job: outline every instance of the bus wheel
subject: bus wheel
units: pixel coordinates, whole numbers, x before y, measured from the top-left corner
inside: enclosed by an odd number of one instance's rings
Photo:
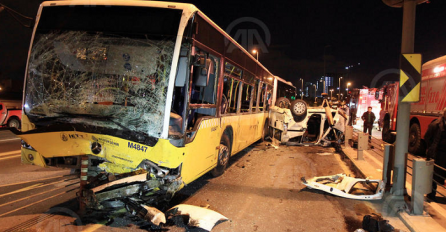
[[[290,100],[284,97],[281,97],[277,100],[276,105],[277,106],[281,108],[289,108],[291,104]]]
[[[217,177],[223,174],[224,173],[229,161],[231,151],[230,146],[230,142],[229,137],[225,134],[223,134],[220,144],[220,148],[218,156],[217,165],[211,172],[212,176]]]
[[[417,123],[413,123],[410,127],[409,134],[409,145],[408,149],[409,153],[416,155],[420,155],[423,154],[423,145],[421,139],[421,131],[420,127]]]

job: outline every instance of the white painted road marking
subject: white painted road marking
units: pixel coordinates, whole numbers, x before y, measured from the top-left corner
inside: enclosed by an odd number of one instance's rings
[[[7,157],[3,158],[0,158],[0,160],[4,160],[14,158],[18,158],[22,156],[20,155],[16,155]]]
[[[21,152],[21,150],[15,150],[13,151],[12,151],[0,153],[0,157],[6,156],[14,154],[20,154]]]
[[[21,150],[14,150],[16,151],[12,151],[0,153],[0,160],[4,160],[13,158],[17,158],[21,156]]]
[[[11,138],[9,139],[4,139],[0,140],[0,142],[13,141],[22,139],[20,138]]]

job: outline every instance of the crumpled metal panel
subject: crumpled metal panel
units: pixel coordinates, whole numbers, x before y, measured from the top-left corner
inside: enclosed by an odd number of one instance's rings
[[[186,215],[189,216],[188,226],[193,227],[198,227],[203,229],[207,231],[211,231],[218,222],[228,221],[229,219],[221,214],[210,209],[192,205],[180,204],[173,207],[166,212],[166,216],[170,217],[182,215]]]
[[[25,112],[31,116],[54,117],[61,117],[69,123],[82,123],[114,129],[127,129],[145,133],[154,137],[160,137],[163,125],[163,120],[169,74],[173,56],[174,42],[166,40],[136,39],[117,36],[107,36],[101,33],[91,33],[74,31],[54,32],[37,35],[30,56],[27,82],[26,87],[26,99]],[[72,114],[97,117],[92,120],[70,117]]]
[[[373,180],[357,178],[351,177],[344,174],[336,174],[338,175],[324,176],[314,177],[308,180],[303,177],[301,179],[304,185],[312,189],[316,189],[338,196],[351,199],[364,200],[377,200],[382,199],[384,192],[385,187],[383,181],[377,179]]]

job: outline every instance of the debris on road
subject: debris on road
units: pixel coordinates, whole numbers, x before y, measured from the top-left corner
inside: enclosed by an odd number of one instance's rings
[[[197,206],[182,204],[173,207],[166,212],[167,218],[178,216],[188,216],[189,218],[188,222],[188,226],[193,227],[198,227],[208,231],[211,231],[215,225],[219,222],[223,222],[228,220],[228,218],[210,209]]]
[[[279,147],[271,143],[270,143],[266,146],[274,147],[272,148],[278,149]]]
[[[304,176],[301,179],[304,185],[311,189],[321,190],[328,193],[338,196],[351,199],[366,200],[377,200],[382,199],[384,191],[384,185],[382,180],[374,180],[355,178],[348,176],[344,174],[337,174],[337,175],[314,177],[307,181]]]
[[[395,231],[395,228],[391,225],[390,225],[388,220],[384,220],[381,215],[376,214],[372,214],[370,215],[365,215],[363,219],[362,226],[364,230],[371,232],[391,232]]]
[[[133,201],[129,201],[127,205],[128,211],[133,215],[135,215],[145,220],[154,224],[155,225],[159,226],[161,223],[166,224],[166,219],[165,214],[156,208],[155,207],[151,207],[141,204],[139,204]]]

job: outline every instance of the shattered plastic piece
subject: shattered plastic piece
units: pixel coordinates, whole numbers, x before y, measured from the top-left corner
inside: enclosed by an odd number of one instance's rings
[[[126,186],[112,190],[99,193],[96,194],[96,198],[98,201],[99,202],[112,199],[126,197],[131,196],[135,194],[140,192],[141,188],[141,184],[137,183],[139,184],[135,184]]]
[[[302,181],[308,188],[320,190],[338,196],[351,199],[366,200],[377,200],[382,199],[384,191],[384,185],[382,180],[376,180],[362,179],[350,177],[344,174],[338,174],[336,175],[315,177],[307,181],[303,176]]]
[[[124,178],[114,181],[108,183],[103,185],[98,186],[92,189],[93,192],[98,192],[107,188],[115,185],[128,183],[135,182],[143,182],[147,180],[147,173],[143,173],[143,174],[132,176]]]
[[[127,173],[135,170],[123,165],[113,163],[109,162],[104,162],[100,164],[99,163],[98,168],[108,173]]]
[[[267,145],[270,146],[276,149],[278,149],[278,146],[275,145],[270,143],[270,144]]]
[[[217,222],[223,221],[227,221],[229,219],[224,216],[212,210],[205,208],[191,205],[181,204],[170,208],[166,213],[167,217],[172,216],[185,215],[189,216],[188,226],[195,227],[199,227],[210,232]]]
[[[143,205],[142,206],[147,212],[147,214],[142,218],[144,219],[151,222],[156,225],[160,225],[160,223],[166,223],[166,218],[164,213],[157,209],[156,208]]]
[[[166,224],[166,219],[165,214],[156,208],[147,206],[143,204],[139,204],[135,201],[129,200],[128,204],[127,205],[129,211],[134,215],[136,215],[141,218],[158,226],[162,223]]]

